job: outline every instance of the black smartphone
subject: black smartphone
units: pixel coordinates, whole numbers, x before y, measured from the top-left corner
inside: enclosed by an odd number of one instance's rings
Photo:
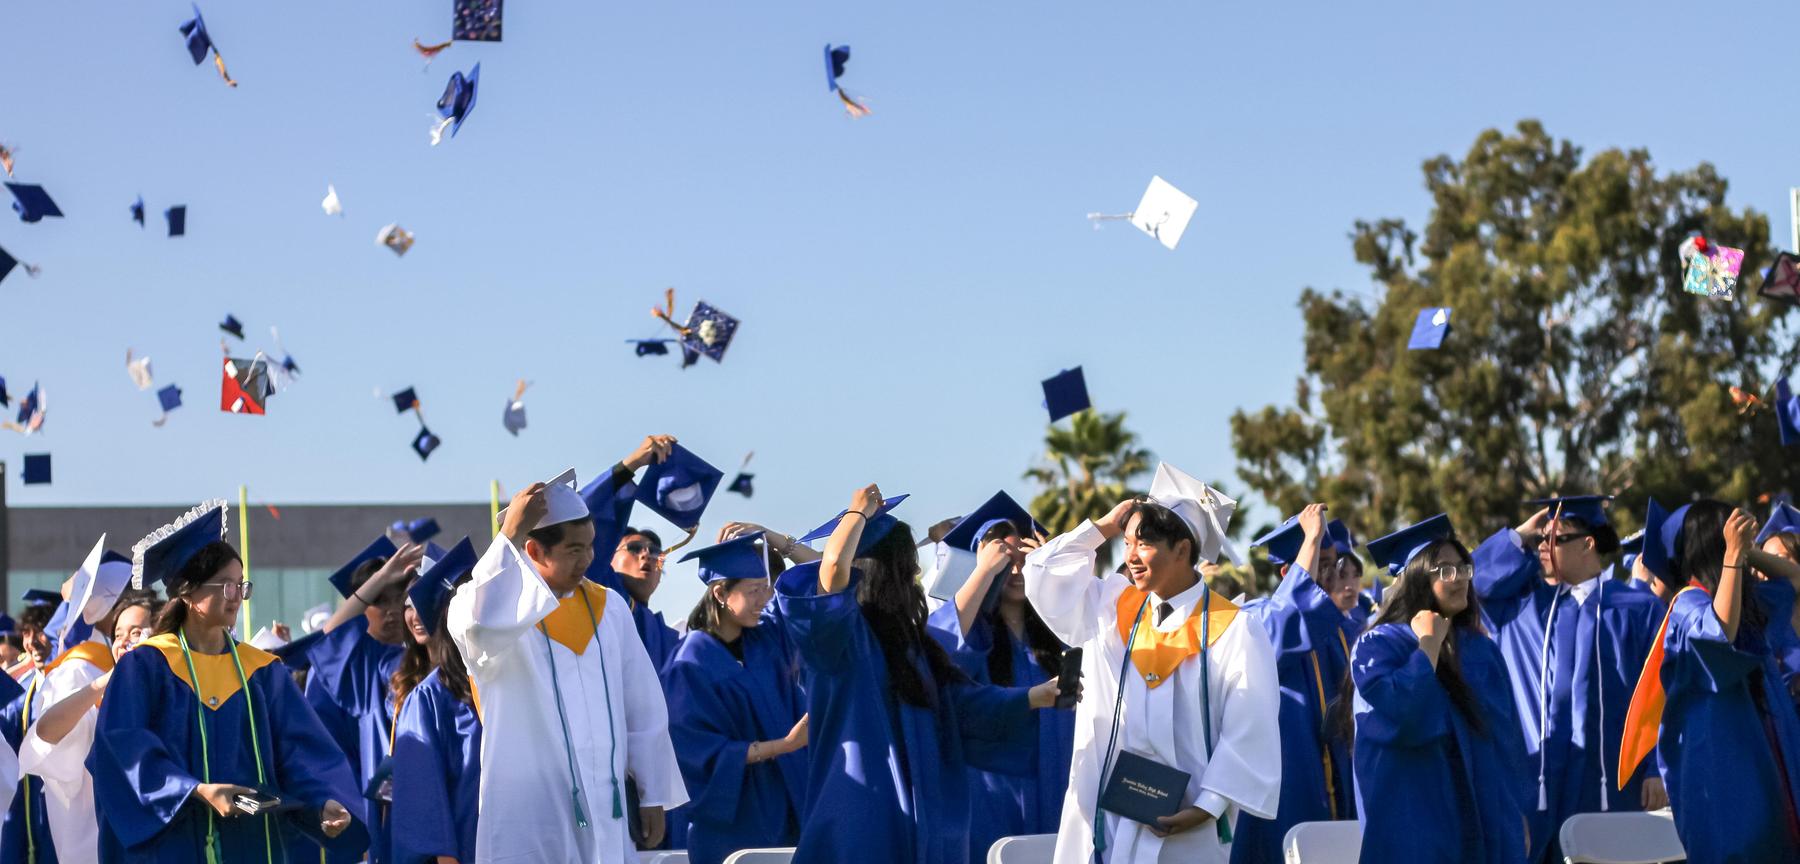
[[[1081,672],[1084,649],[1077,647],[1066,650],[1062,655],[1059,674],[1059,690],[1055,708],[1066,709],[1075,706],[1080,692]]]

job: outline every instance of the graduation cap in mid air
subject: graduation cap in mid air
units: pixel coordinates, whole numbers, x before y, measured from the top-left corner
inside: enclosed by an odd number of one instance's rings
[[[37,454],[24,454],[24,462],[22,476],[23,483],[27,485],[46,485],[52,483],[52,464],[51,453],[39,453]]]
[[[228,73],[222,55],[211,38],[197,4],[193,4],[194,17],[180,26],[179,31],[184,36],[187,49],[194,65],[198,66],[204,61],[208,53],[212,53],[215,66],[221,78],[230,86],[236,88],[237,84]]]
[[[46,217],[61,217],[65,216],[41,185],[29,184],[21,184],[7,182],[6,186],[14,196],[13,208],[19,215],[22,222],[35,223]]]
[[[662,339],[636,339],[626,340],[628,344],[634,344],[636,357],[653,356],[665,356],[669,354],[668,345],[678,340],[672,339]]]
[[[28,276],[36,278],[39,272],[39,267],[21,262],[8,253],[4,249],[0,249],[0,281],[4,281],[6,277],[15,267],[22,266]]]
[[[273,392],[270,382],[267,358],[260,354],[250,359],[224,358],[220,410],[230,413],[261,415],[265,413],[266,400]]]
[[[734,478],[728,486],[728,491],[741,495],[746,498],[753,498],[753,479],[754,475],[746,472],[749,463],[753,457],[754,451],[747,454]]]
[[[186,205],[177,205],[166,209],[164,214],[168,227],[168,236],[173,237],[185,236],[185,227]]]
[[[127,371],[135,387],[140,391],[149,389],[153,384],[153,376],[150,357],[134,357],[134,352],[128,348],[127,355]]]
[[[1408,350],[1434,350],[1440,347],[1450,330],[1450,320],[1451,309],[1447,307],[1432,307],[1421,310],[1417,318],[1408,343]]]
[[[232,314],[228,314],[218,326],[220,330],[231,335],[240,340],[244,339],[243,325]]]
[[[502,42],[503,0],[454,0],[453,40]]]
[[[178,386],[171,384],[158,391],[157,396],[163,415],[153,422],[153,425],[160,426],[165,423],[168,414],[182,405],[181,396],[182,392]]]
[[[1043,405],[1048,410],[1051,424],[1091,407],[1082,367],[1078,367],[1060,372],[1042,382],[1044,398]]]
[[[404,413],[409,410],[413,410],[420,405],[414,388],[408,387],[395,393],[390,397],[393,403],[397,413]]]
[[[403,256],[414,245],[414,234],[395,224],[390,224],[377,231],[376,244],[390,249],[398,256]]]
[[[1122,220],[1127,221],[1171,250],[1175,249],[1197,209],[1197,201],[1184,193],[1159,176],[1154,175],[1136,208],[1131,213],[1115,214],[1089,213],[1088,218],[1096,223],[1109,220]]]
[[[1734,298],[1736,285],[1744,258],[1744,250],[1714,244],[1702,236],[1697,235],[1688,238],[1681,246],[1679,255],[1687,263],[1682,284],[1685,292],[1728,301]]]
[[[465,78],[462,72],[453,72],[442,95],[437,103],[437,112],[441,118],[431,129],[431,144],[435,146],[441,143],[445,129],[449,129],[451,137],[455,137],[464,121],[473,109],[476,99],[480,68],[480,64],[476,63]]]
[[[825,68],[827,75],[828,89],[837,95],[848,114],[854,119],[869,115],[870,110],[841,87],[838,79],[845,74],[851,51],[850,46],[846,45],[834,46],[828,43],[824,49]]]
[[[522,397],[529,385],[527,381],[520,379],[516,385],[514,394],[507,402],[502,416],[503,426],[508,432],[516,437],[518,433],[527,427],[527,419]]]
[[[8,407],[10,404],[10,397],[6,389],[4,377],[0,377],[0,408]]]
[[[0,144],[0,169],[9,177],[13,176],[14,163],[16,151],[4,144]]]
[[[389,528],[388,535],[391,539],[400,538],[413,543],[425,543],[442,532],[436,519],[428,516],[414,519],[396,521]]]
[[[441,445],[441,440],[427,428],[422,426],[412,442],[412,448],[422,461],[426,461],[431,453]]]
[[[716,362],[722,362],[723,356],[734,336],[739,324],[739,320],[704,302],[698,302],[683,328],[682,342],[683,348],[708,357]]]
[[[1800,304],[1800,256],[1787,252],[1779,252],[1767,272],[1758,293],[1764,298],[1792,304]]]
[[[329,216],[343,216],[343,209],[334,185],[328,183],[328,191],[321,203],[324,213]]]
[[[2,424],[5,428],[28,436],[42,429],[47,413],[47,402],[46,395],[39,384],[34,382],[33,387],[20,402],[19,408],[14,421]]]
[[[139,224],[141,228],[145,226],[146,219],[145,214],[145,205],[140,194],[130,208],[132,220]]]

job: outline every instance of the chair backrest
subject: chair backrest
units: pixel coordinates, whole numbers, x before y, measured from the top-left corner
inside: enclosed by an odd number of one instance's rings
[[[1002,837],[990,847],[987,856],[987,864],[1044,864],[1053,858],[1057,834],[1039,834]]]
[[[1358,864],[1362,837],[1360,823],[1355,820],[1301,822],[1290,828],[1282,842],[1284,860],[1288,864]]]
[[[792,847],[776,848],[744,849],[733,853],[725,859],[724,864],[789,864],[796,850]]]
[[[1663,810],[1652,812],[1585,813],[1571,816],[1560,827],[1560,842],[1566,861],[1578,864],[1658,864],[1686,859],[1686,852],[1678,836],[1670,811]]]
[[[652,851],[639,851],[641,864],[688,864],[689,860],[687,852],[683,850],[669,851]]]

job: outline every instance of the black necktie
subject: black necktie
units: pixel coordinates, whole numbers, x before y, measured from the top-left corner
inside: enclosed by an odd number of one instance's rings
[[[1171,604],[1165,601],[1161,603],[1156,607],[1155,614],[1155,624],[1160,625],[1174,610]]]

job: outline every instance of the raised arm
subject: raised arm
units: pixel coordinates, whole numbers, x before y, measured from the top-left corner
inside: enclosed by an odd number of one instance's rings
[[[964,637],[968,634],[980,612],[993,580],[1001,574],[1009,571],[1012,563],[1012,552],[1005,540],[993,540],[981,545],[977,552],[974,571],[958,590],[954,598],[960,630]]]
[[[1474,589],[1483,603],[1492,607],[1498,604],[1508,604],[1530,593],[1541,580],[1543,572],[1536,553],[1538,540],[1551,514],[1545,507],[1516,528],[1500,530],[1485,540],[1473,551]]]
[[[472,582],[454,594],[449,605],[447,626],[473,673],[479,676],[492,670],[496,661],[556,607],[557,598],[521,550],[530,530],[547,510],[543,483],[536,483],[514,495],[501,531],[476,565]]]
[[[330,618],[321,629],[327,633],[360,616],[385,592],[395,584],[404,582],[410,573],[420,565],[425,550],[423,544],[409,543],[400,548],[362,585],[341,602]]]
[[[1757,527],[1756,519],[1735,508],[1723,529],[1725,544],[1721,575],[1712,600],[1713,608],[1722,625],[1727,641],[1734,642],[1740,625],[1743,593],[1746,589],[1744,578],[1745,552],[1752,547]]]
[[[858,544],[868,522],[879,510],[884,500],[877,484],[871,484],[854,493],[850,507],[840,520],[824,546],[819,573],[819,594],[832,594],[843,590],[848,583]]]
[[[734,521],[728,523],[721,528],[717,542],[721,543],[746,535],[761,532],[765,542],[778,554],[797,565],[819,560],[821,556],[820,552],[796,541],[792,535],[777,532],[755,523]]]
[[[1101,627],[1100,614],[1107,578],[1095,572],[1097,550],[1122,533],[1125,520],[1135,502],[1127,500],[1118,504],[1098,522],[1084,522],[1069,533],[1051,539],[1026,557],[1023,573],[1027,598],[1039,615],[1065,645],[1079,645],[1089,640]]]

